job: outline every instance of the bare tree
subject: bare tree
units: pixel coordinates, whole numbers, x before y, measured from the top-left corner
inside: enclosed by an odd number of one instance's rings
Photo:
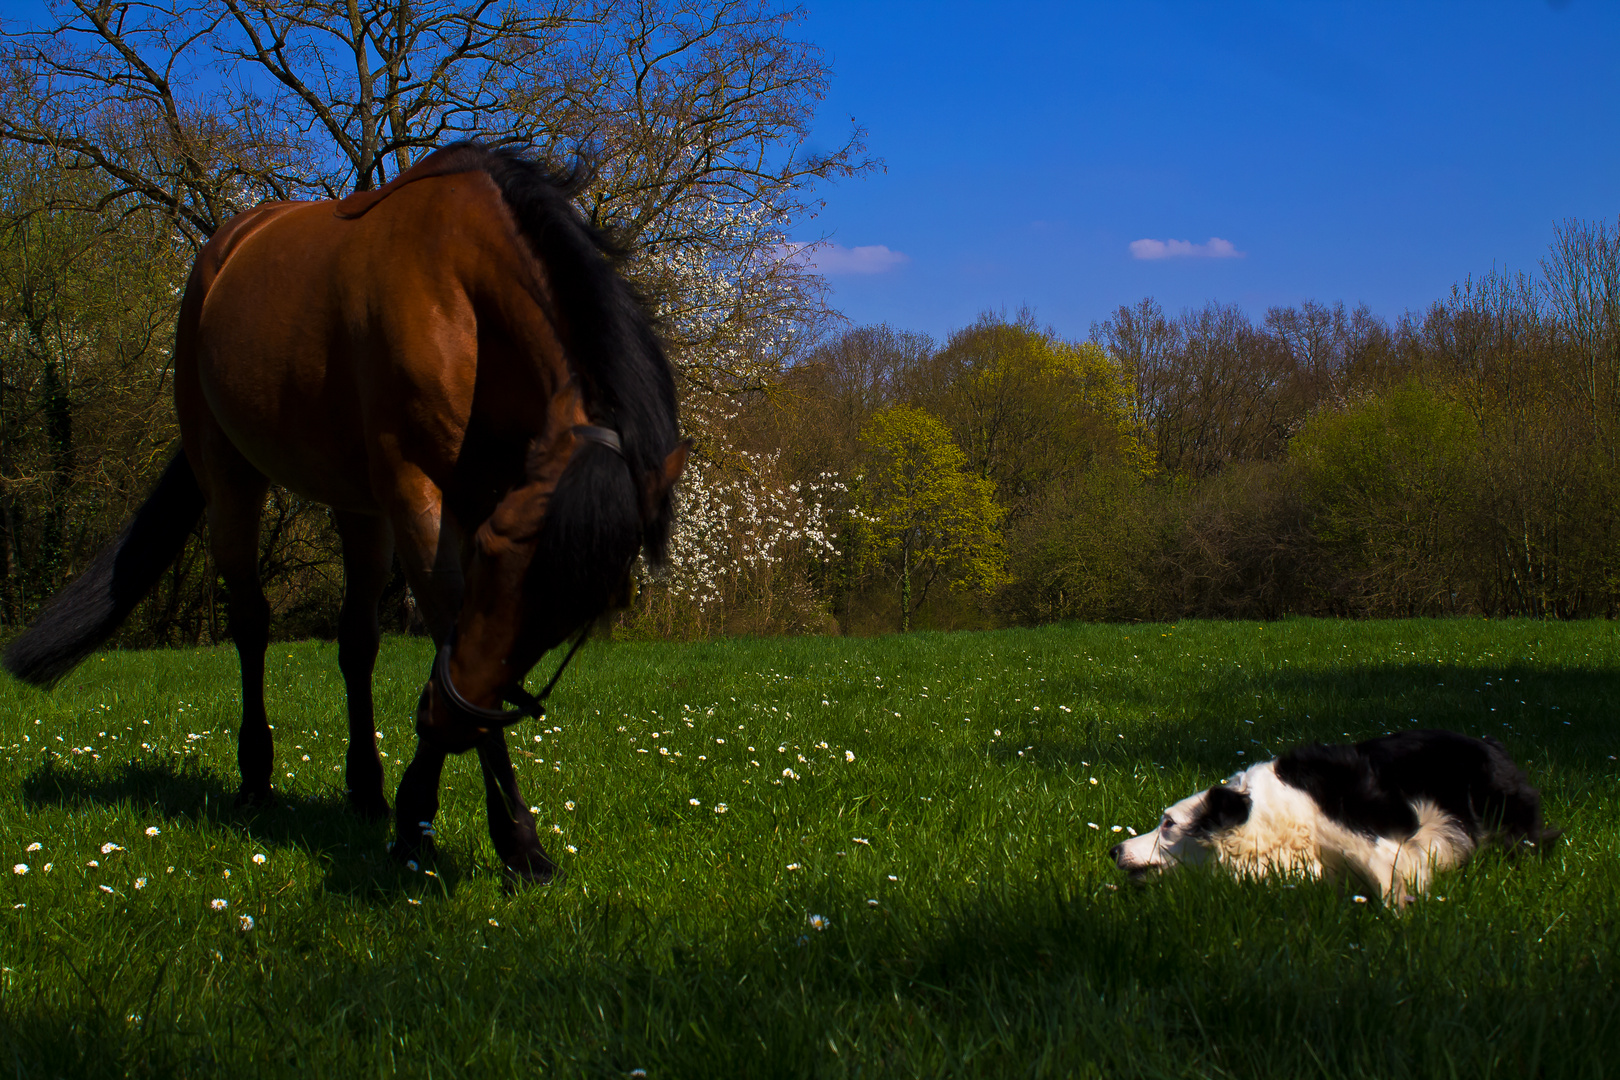
[[[694,302],[685,294],[697,270],[711,270],[732,310],[762,305],[777,316],[804,308],[809,277],[782,251],[784,230],[811,209],[814,183],[867,168],[859,128],[829,152],[807,150],[811,120],[831,74],[821,51],[791,34],[802,13],[762,0],[150,0],[61,0],[49,24],[5,28],[0,37],[0,138],[44,149],[62,167],[104,175],[100,204],[158,208],[196,245],[236,212],[266,198],[330,198],[379,185],[434,147],[461,137],[528,147],[558,163],[578,153],[587,165],[579,198],[588,216],[635,255],[636,274],[671,313],[677,338],[702,342],[727,329],[713,294]]]
[[[1616,452],[1614,427],[1620,422],[1620,227],[1611,229],[1607,223],[1570,220],[1559,225],[1547,256],[1541,260],[1546,296],[1570,357],[1566,367],[1566,381],[1613,459]]]
[[[1113,318],[1093,329],[1093,335],[1133,379],[1141,425],[1155,450],[1158,467],[1170,474],[1182,472],[1194,477],[1208,476],[1233,461],[1269,459],[1281,451],[1287,426],[1281,406],[1287,371],[1287,355],[1274,338],[1256,329],[1237,306],[1212,303],[1172,321],[1165,318],[1155,301],[1145,300],[1132,308],[1120,307]]]
[[[155,207],[169,214],[194,243],[205,239],[234,213],[263,198],[329,197],[374,186],[451,131],[476,135],[501,107],[500,75],[518,72],[499,55],[543,48],[569,21],[566,9],[519,15],[502,14],[490,0],[463,8],[449,0],[426,0],[419,4],[317,0],[206,0],[111,4],[66,0],[51,23],[7,32],[4,45],[7,85],[0,136],[50,150],[65,167],[100,172],[114,182],[104,199]]]
[[[1165,447],[1156,441],[1158,434],[1164,430],[1168,412],[1176,406],[1177,400],[1170,390],[1174,368],[1173,358],[1181,348],[1180,328],[1166,317],[1161,306],[1153,298],[1145,298],[1134,305],[1119,307],[1111,318],[1092,326],[1091,338],[1099,343],[1131,377],[1133,421],[1137,429],[1155,441],[1156,461],[1163,463]]]
[[[858,435],[874,413],[903,401],[906,381],[934,352],[934,342],[925,335],[902,331],[886,325],[854,327],[824,340],[790,368],[759,423],[763,446],[782,448],[805,480],[826,469],[852,475],[859,452]]]

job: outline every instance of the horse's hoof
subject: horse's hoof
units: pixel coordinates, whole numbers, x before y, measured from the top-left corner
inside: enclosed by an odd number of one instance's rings
[[[509,889],[520,888],[535,885],[548,885],[558,882],[562,876],[561,868],[540,850],[505,865],[503,869],[503,878]]]
[[[417,872],[430,864],[434,852],[431,843],[407,844],[393,843],[389,849],[390,856],[395,863],[412,872]]]
[[[508,894],[516,894],[528,888],[538,886],[547,886],[557,883],[562,875],[560,870],[554,870],[548,873],[520,871],[508,866],[503,868],[502,875],[503,890]]]
[[[240,789],[235,801],[235,808],[240,811],[256,812],[274,808],[277,804],[277,800],[271,788],[249,788],[245,786]]]
[[[421,831],[411,830],[409,835],[402,837],[396,832],[396,840],[389,845],[389,853],[395,862],[414,872],[430,864],[435,854],[433,839],[434,835],[430,828]]]
[[[348,797],[348,805],[351,811],[365,820],[373,822],[389,819],[392,812],[386,800],[381,795],[363,796],[351,792]]]

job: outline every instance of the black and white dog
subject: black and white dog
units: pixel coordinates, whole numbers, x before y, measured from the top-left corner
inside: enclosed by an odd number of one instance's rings
[[[1213,861],[1245,874],[1296,871],[1312,876],[1355,874],[1396,905],[1426,891],[1434,873],[1463,864],[1483,842],[1541,845],[1556,839],[1559,831],[1543,827],[1539,794],[1498,741],[1442,730],[1417,730],[1383,736],[1351,745],[1307,745],[1244,771],[1229,780],[1167,808],[1157,828],[1112,848],[1117,865],[1137,878],[1155,869]]]

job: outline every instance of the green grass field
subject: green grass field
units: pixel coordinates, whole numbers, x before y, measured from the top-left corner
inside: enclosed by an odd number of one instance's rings
[[[554,886],[508,893],[487,840],[476,760],[448,767],[434,873],[407,873],[385,856],[386,833],[342,809],[343,693],[331,644],[272,646],[269,681],[283,806],[251,817],[233,812],[237,696],[234,652],[114,653],[92,659],[52,695],[0,684],[0,860],[0,923],[0,1075],[87,1076],[651,1076],[1601,1076],[1620,1068],[1620,724],[1620,641],[1612,624],[1291,621],[1273,625],[1088,626],[956,635],[589,646],[561,682],[549,721],[514,728],[522,778],[566,875]],[[1355,739],[1418,724],[1498,735],[1526,768],[1567,837],[1546,859],[1484,855],[1400,916],[1326,883],[1239,882],[1196,870],[1133,888],[1105,856],[1124,827],[1149,828],[1163,805],[1299,741]],[[409,717],[431,656],[424,641],[388,640],[377,672],[390,795],[412,747]]]

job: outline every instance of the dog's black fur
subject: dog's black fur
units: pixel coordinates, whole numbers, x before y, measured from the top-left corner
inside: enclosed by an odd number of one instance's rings
[[[1308,794],[1330,820],[1368,836],[1410,837],[1419,827],[1413,800],[1428,800],[1458,822],[1476,844],[1489,837],[1510,845],[1526,841],[1539,845],[1555,839],[1561,832],[1543,826],[1540,795],[1498,741],[1490,737],[1477,738],[1446,730],[1424,729],[1396,733],[1348,745],[1313,744],[1293,749],[1276,760],[1276,773],[1279,780]]]
[[[1208,835],[1243,824],[1248,820],[1252,807],[1252,799],[1248,794],[1226,786],[1217,786],[1210,789],[1197,817],[1189,825],[1190,830]]]

